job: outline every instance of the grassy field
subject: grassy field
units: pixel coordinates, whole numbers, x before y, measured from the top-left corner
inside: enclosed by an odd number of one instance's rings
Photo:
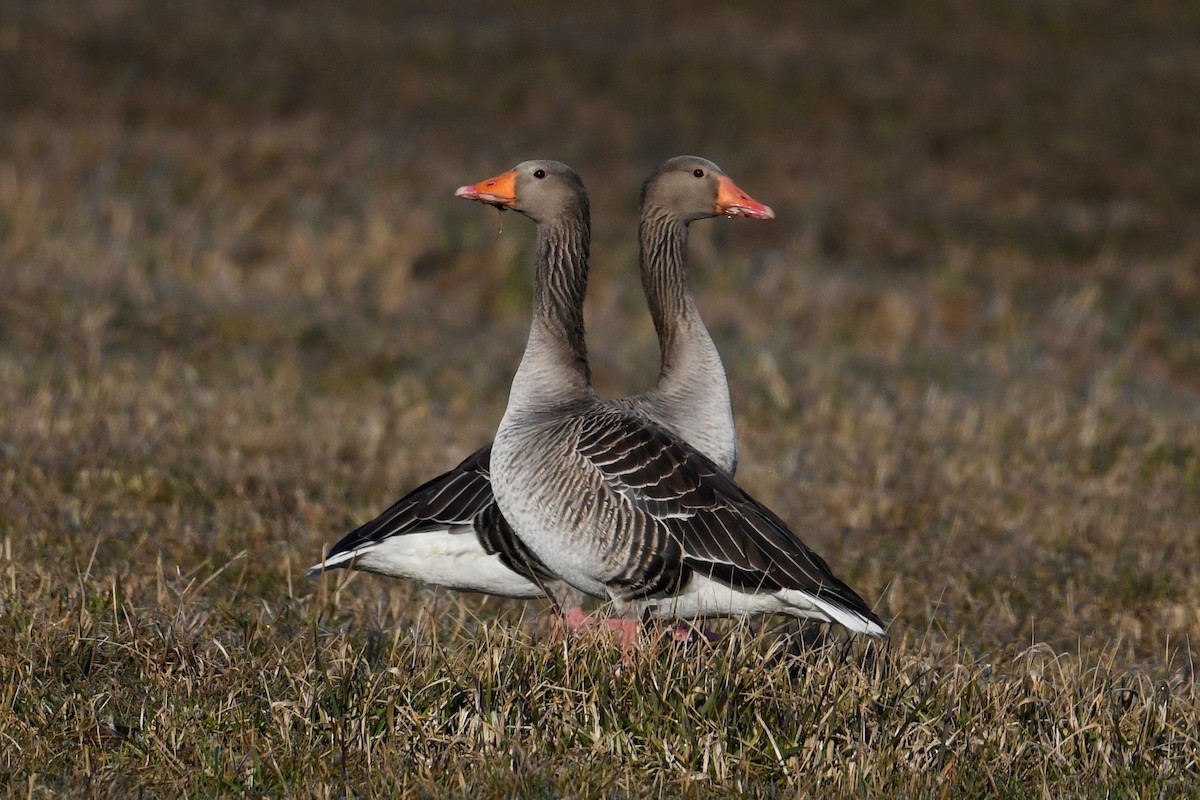
[[[1200,9],[1191,2],[833,3],[606,3],[585,13],[555,4],[291,3],[0,0],[0,767],[0,793],[8,796],[919,797],[1193,797],[1200,793],[1200,704],[1195,682],[1200,588]],[[532,157],[559,157],[579,169],[592,193],[596,235],[587,319],[597,383],[607,395],[641,390],[655,378],[657,350],[634,268],[638,182],[668,155],[708,155],[778,214],[774,223],[719,220],[695,224],[691,259],[699,303],[726,360],[742,445],[741,482],[791,523],[891,625],[882,648],[769,619],[726,625],[712,648],[652,641],[633,654],[602,640],[550,638],[543,606],[452,594],[367,576],[305,580],[303,573],[338,536],[492,437],[528,327],[531,224],[453,199],[453,189]]]

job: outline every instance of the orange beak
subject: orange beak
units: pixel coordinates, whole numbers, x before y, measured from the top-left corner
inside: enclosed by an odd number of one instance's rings
[[[715,211],[719,214],[731,217],[736,216],[743,216],[755,219],[774,219],[774,213],[771,208],[755,200],[736,186],[727,176],[721,175],[719,179],[717,197],[715,203]]]
[[[455,196],[490,204],[502,208],[509,206],[516,202],[516,194],[515,185],[517,173],[511,170],[479,183],[459,187],[455,192]]]

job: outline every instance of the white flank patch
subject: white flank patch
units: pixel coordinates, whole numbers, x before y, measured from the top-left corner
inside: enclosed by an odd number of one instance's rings
[[[314,565],[309,572],[310,576],[319,575],[323,569],[351,564],[354,569],[442,586],[461,591],[471,591],[516,598],[532,598],[545,596],[541,587],[512,571],[501,562],[498,556],[487,553],[473,534],[439,530],[393,536],[350,552],[338,554],[324,563]]]
[[[651,615],[658,619],[693,619],[716,616],[742,616],[763,613],[778,613],[840,624],[854,632],[872,636],[884,636],[885,632],[879,625],[855,613],[805,592],[794,590],[754,593],[740,591],[720,582],[696,574],[683,592],[671,597],[641,601],[634,604],[639,614],[648,609]]]

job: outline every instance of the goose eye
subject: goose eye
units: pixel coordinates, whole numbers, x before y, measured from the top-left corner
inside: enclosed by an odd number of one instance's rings
[[[545,170],[541,169],[537,169],[533,174],[535,178],[540,179],[544,179],[546,175]]]
[[[700,168],[696,168],[693,172],[693,175],[697,178],[702,178],[705,174],[704,170]]]

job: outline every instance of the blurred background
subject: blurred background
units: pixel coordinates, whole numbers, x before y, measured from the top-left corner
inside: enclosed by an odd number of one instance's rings
[[[714,220],[693,225],[692,270],[700,304],[727,364],[743,446],[743,484],[778,509],[896,628],[984,647],[1029,640],[1126,642],[1133,657],[1156,658],[1163,642],[1198,632],[1195,517],[1200,508],[1200,6],[1190,2],[831,2],[383,3],[0,0],[0,507],[0,534],[28,574],[72,583],[84,565],[152,598],[138,578],[162,563],[185,573],[247,554],[239,585],[273,597],[344,532],[491,438],[527,331],[531,224],[453,199],[453,190],[535,156],[562,159],[579,170],[593,197],[595,241],[587,320],[597,382],[606,395],[641,390],[655,378],[658,352],[636,275],[636,207],[641,180],[666,157],[689,152],[711,158],[778,215],[772,222]],[[429,599],[414,586],[360,578],[345,597]]]

